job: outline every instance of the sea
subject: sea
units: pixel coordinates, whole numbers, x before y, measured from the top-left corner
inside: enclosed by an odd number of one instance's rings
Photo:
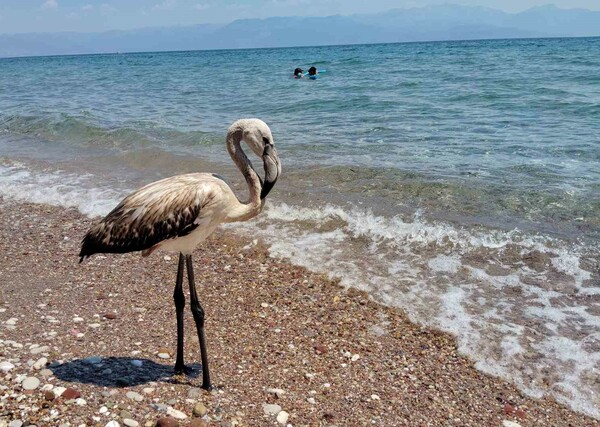
[[[0,196],[75,208],[90,216],[106,214],[124,195],[145,183],[176,174],[198,171],[214,172],[226,177],[241,199],[248,197],[244,181],[226,152],[224,141],[228,126],[238,118],[259,117],[270,125],[284,171],[259,218],[230,228],[250,242],[257,238],[267,243],[271,256],[338,278],[343,286],[365,290],[378,302],[403,309],[414,322],[455,334],[460,350],[483,372],[509,380],[530,396],[548,396],[600,420],[600,38],[572,38],[441,42],[264,49],[111,54],[0,59]],[[314,66],[321,70],[318,80],[293,80],[293,69]],[[384,325],[373,330],[386,334]],[[253,163],[262,171],[258,157]]]

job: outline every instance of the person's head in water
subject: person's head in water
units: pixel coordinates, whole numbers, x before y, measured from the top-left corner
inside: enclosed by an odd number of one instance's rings
[[[311,76],[313,76],[317,74],[317,70],[316,67],[313,66],[309,68],[308,73]]]
[[[294,71],[294,78],[298,79],[303,77],[303,70],[300,68],[296,68]]]

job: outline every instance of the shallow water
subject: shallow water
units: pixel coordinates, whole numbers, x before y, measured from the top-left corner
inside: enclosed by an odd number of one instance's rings
[[[263,216],[237,228],[265,237],[273,255],[342,278],[343,284],[367,290],[379,301],[404,308],[414,320],[456,333],[461,350],[472,357],[480,369],[509,379],[533,395],[548,393],[577,409],[600,418],[600,149],[600,38],[426,43],[305,48],[0,59],[0,194],[22,199],[76,207],[88,215],[104,214],[128,191],[145,182],[178,173],[198,170],[213,171],[229,177],[241,195],[246,191],[222,144],[229,123],[244,116],[261,117],[271,125],[285,171]],[[295,81],[290,77],[294,67],[313,65],[326,70],[317,81]]]

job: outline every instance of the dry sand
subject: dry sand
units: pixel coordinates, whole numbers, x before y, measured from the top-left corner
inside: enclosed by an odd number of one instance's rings
[[[217,234],[194,254],[198,292],[207,314],[207,334],[211,372],[218,389],[210,393],[199,389],[201,377],[171,376],[176,338],[174,305],[172,299],[177,259],[160,253],[142,259],[139,254],[96,256],[79,266],[77,255],[79,242],[91,221],[72,210],[0,200],[0,369],[0,426],[36,425],[41,426],[68,425],[129,425],[152,426],[168,413],[180,418],[179,425],[254,426],[278,426],[289,413],[287,423],[294,426],[599,426],[600,422],[576,413],[552,401],[529,399],[511,385],[476,371],[470,361],[457,353],[455,340],[451,336],[411,324],[401,311],[378,305],[361,292],[344,290],[324,277],[270,258],[264,248],[230,232]],[[192,317],[186,309],[186,361],[198,368],[199,352]],[[169,359],[158,358],[160,352],[171,354]]]

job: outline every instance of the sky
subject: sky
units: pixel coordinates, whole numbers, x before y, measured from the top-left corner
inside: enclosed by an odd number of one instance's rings
[[[59,32],[67,31],[82,32],[94,32],[118,29],[129,29],[164,26],[183,26],[206,23],[225,23],[244,18],[263,18],[275,16],[323,16],[337,14],[348,15],[358,13],[376,13],[395,8],[411,8],[443,3],[449,3],[489,7],[509,12],[517,12],[536,6],[552,3],[561,8],[584,8],[592,10],[600,10],[600,0],[371,0],[367,1],[363,0],[0,0],[0,33]]]

